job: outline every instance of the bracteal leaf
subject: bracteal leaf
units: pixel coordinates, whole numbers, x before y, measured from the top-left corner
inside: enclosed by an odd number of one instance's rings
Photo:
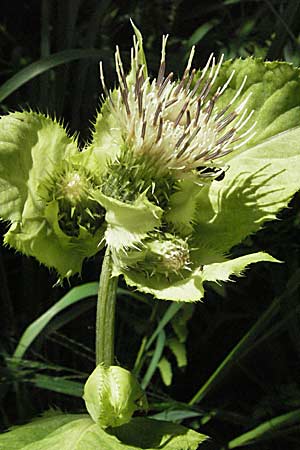
[[[215,181],[201,191],[197,199],[197,205],[195,217],[194,243],[199,249],[199,261],[207,257],[207,248],[212,253],[223,255],[249,235],[259,230],[267,220],[276,219],[276,214],[283,208],[287,206],[291,198],[300,189],[300,126],[276,135],[232,158],[228,164],[229,168],[221,182]]]
[[[99,191],[96,191],[93,198],[99,202],[106,210],[105,221],[106,219],[107,227],[105,234],[105,239],[108,245],[113,249],[119,250],[124,248],[133,247],[141,242],[149,233],[160,225],[160,219],[163,213],[162,209],[149,201],[145,193],[140,195],[133,203],[126,203],[103,194]]]
[[[299,125],[300,99],[300,93],[299,89],[300,79],[300,70],[289,63],[276,61],[268,62],[250,57],[251,58],[240,59],[225,61],[222,65],[217,79],[211,93],[224,84],[234,70],[234,74],[229,85],[226,90],[218,100],[218,104],[219,110],[227,106],[242,84],[245,79],[245,85],[238,101],[242,101],[250,95],[247,104],[247,109],[248,113],[253,112],[246,129],[251,127],[255,123],[254,130],[255,134],[245,145],[240,147],[236,152],[243,152],[244,150],[262,142],[269,138]],[[228,162],[235,153],[228,155],[226,158]]]
[[[264,252],[258,252],[237,258],[225,261],[221,263],[212,263],[198,267],[189,274],[184,277],[180,277],[169,279],[162,275],[157,274],[151,277],[147,277],[141,272],[126,270],[124,272],[126,282],[132,286],[137,286],[139,290],[151,294],[160,299],[187,302],[192,302],[201,300],[204,295],[204,282],[209,281],[215,282],[222,281],[229,281],[233,275],[238,276],[243,275],[245,268],[250,264],[262,261],[273,262],[279,262],[276,259]]]

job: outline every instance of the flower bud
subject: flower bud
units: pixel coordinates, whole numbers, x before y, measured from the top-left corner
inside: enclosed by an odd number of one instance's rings
[[[154,237],[143,241],[138,249],[118,252],[117,255],[113,255],[115,260],[115,265],[119,267],[121,274],[123,270],[133,269],[138,272],[142,272],[148,276],[156,274],[168,277],[173,275],[178,276],[185,270],[190,270],[190,260],[189,247],[186,239],[182,239],[169,233],[161,233]]]
[[[137,410],[147,408],[147,402],[145,394],[141,388],[133,374],[125,369],[118,366],[105,367],[102,363],[95,368],[87,381],[84,388],[84,398],[87,409],[92,419],[103,428],[110,427],[116,427],[129,422],[133,414]]]
[[[58,204],[58,209],[59,217],[58,222],[61,229],[66,235],[74,237],[79,237],[81,229],[85,229],[89,233],[93,235],[103,226],[105,213],[105,209],[90,197],[98,184],[98,177],[89,173],[82,165],[74,164],[69,162],[62,165],[52,176],[47,185],[45,197],[48,203],[55,200]]]

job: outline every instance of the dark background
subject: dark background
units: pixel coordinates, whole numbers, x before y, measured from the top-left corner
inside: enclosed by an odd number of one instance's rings
[[[131,17],[143,33],[150,74],[155,74],[159,63],[162,34],[168,33],[167,69],[181,74],[192,45],[196,44],[195,66],[202,66],[212,51],[218,56],[223,52],[226,58],[254,56],[270,60],[279,59],[298,65],[300,61],[300,5],[298,1],[267,0],[263,1],[213,0],[200,2],[172,0],[162,1],[56,0],[2,1],[0,10],[0,86],[29,64],[55,53],[72,49],[98,49],[99,56],[58,66],[31,80],[5,98],[1,105],[1,114],[28,107],[62,118],[72,132],[79,131],[81,145],[90,137],[90,124],[94,117],[101,93],[99,79],[99,59],[103,60],[107,83],[112,88],[116,79],[114,71],[114,50],[117,43],[120,47],[124,63],[128,62],[132,40]],[[204,420],[184,421],[188,425],[197,428],[223,443],[273,417],[300,408],[300,333],[299,294],[289,295],[286,289],[288,281],[299,267],[300,231],[299,196],[296,196],[288,209],[279,214],[279,221],[274,221],[234,250],[236,255],[245,247],[252,251],[264,249],[285,263],[279,265],[259,264],[248,270],[245,278],[217,289],[208,289],[204,302],[197,304],[188,326],[189,332],[187,341],[188,365],[184,371],[174,368],[172,386],[165,388],[157,371],[147,392],[154,411],[163,409],[157,405],[163,401],[172,406],[171,398],[184,402],[188,401],[277,296],[282,295],[283,300],[263,339],[229,370],[220,383],[198,406],[209,415],[213,411],[219,413],[203,424]],[[29,363],[15,372],[7,368],[6,359],[13,351],[24,329],[67,291],[69,286],[53,287],[57,277],[31,259],[23,257],[2,246],[0,256],[0,348],[3,363],[0,369],[0,426],[4,428],[32,417],[50,406],[72,411],[83,410],[82,399],[35,387],[34,376],[37,372],[55,376],[54,367],[72,368],[75,378],[83,380],[93,368],[95,299],[90,299],[58,318],[65,323],[63,327],[46,330],[25,356],[38,364],[34,368]],[[152,331],[169,304],[146,298],[144,303],[123,297],[118,300],[116,338],[118,362],[128,368],[132,367],[142,336]],[[297,424],[279,436],[274,436],[271,442],[254,444],[253,449],[299,449],[299,430]],[[101,259],[100,255],[86,263],[81,278],[73,279],[72,286],[98,279]],[[154,304],[156,309],[153,323],[147,323]],[[2,233],[7,227],[2,223]]]

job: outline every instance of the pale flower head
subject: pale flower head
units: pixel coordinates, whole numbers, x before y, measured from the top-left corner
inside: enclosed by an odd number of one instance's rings
[[[157,77],[150,81],[144,64],[139,64],[139,42],[134,38],[134,47],[131,53],[131,65],[133,69],[134,79],[129,82],[125,74],[118,46],[115,55],[116,70],[119,86],[116,92],[109,92],[106,87],[101,63],[100,70],[102,86],[109,99],[109,108],[121,133],[125,145],[138,157],[145,157],[160,174],[169,170],[176,179],[186,178],[188,173],[197,170],[200,179],[217,175],[215,171],[206,168],[218,168],[220,163],[214,162],[252,139],[254,123],[251,127],[245,127],[253,114],[247,110],[248,95],[242,102],[240,98],[246,81],[246,76],[235,94],[225,107],[219,107],[219,100],[226,90],[234,74],[234,70],[225,83],[212,92],[223,61],[223,56],[217,61],[212,53],[200,75],[191,67],[195,51],[193,46],[182,79],[174,80],[174,73],[166,74],[165,50],[168,36],[163,36],[161,58]]]

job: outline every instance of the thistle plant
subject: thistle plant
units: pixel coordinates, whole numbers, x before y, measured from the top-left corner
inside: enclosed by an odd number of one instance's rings
[[[117,87],[111,90],[106,86],[103,67],[100,63],[100,79],[103,91],[102,106],[96,117],[91,140],[79,151],[76,138],[68,135],[60,122],[32,111],[15,112],[1,118],[0,126],[0,215],[8,224],[5,243],[26,255],[33,256],[48,267],[56,270],[60,280],[81,272],[83,261],[106,247],[99,287],[96,335],[96,367],[86,384],[84,396],[89,416],[60,415],[36,421],[36,430],[49,422],[49,431],[30,441],[20,440],[17,448],[28,450],[54,448],[69,449],[68,436],[87,434],[76,448],[80,449],[89,441],[90,448],[139,449],[136,439],[129,444],[122,441],[125,432],[138,436],[138,429],[145,427],[153,434],[155,429],[160,428],[159,449],[195,449],[206,438],[190,430],[164,423],[159,426],[148,419],[132,418],[134,411],[146,407],[146,399],[134,376],[128,371],[114,365],[114,312],[118,276],[124,276],[127,284],[160,299],[187,302],[200,301],[204,295],[204,283],[226,281],[243,274],[247,265],[261,261],[278,262],[274,257],[262,251],[234,258],[232,248],[249,235],[259,230],[266,221],[276,218],[278,211],[286,206],[300,186],[299,70],[286,63],[268,62],[252,59],[225,62],[211,54],[203,70],[193,69],[193,47],[182,77],[178,79],[167,71],[166,58],[167,37],[163,37],[160,64],[156,78],[149,78],[140,32],[134,27],[135,34],[129,74],[125,72],[118,47],[115,55]],[[0,450],[9,440],[12,432],[0,437]],[[148,448],[159,448],[150,442]]]

